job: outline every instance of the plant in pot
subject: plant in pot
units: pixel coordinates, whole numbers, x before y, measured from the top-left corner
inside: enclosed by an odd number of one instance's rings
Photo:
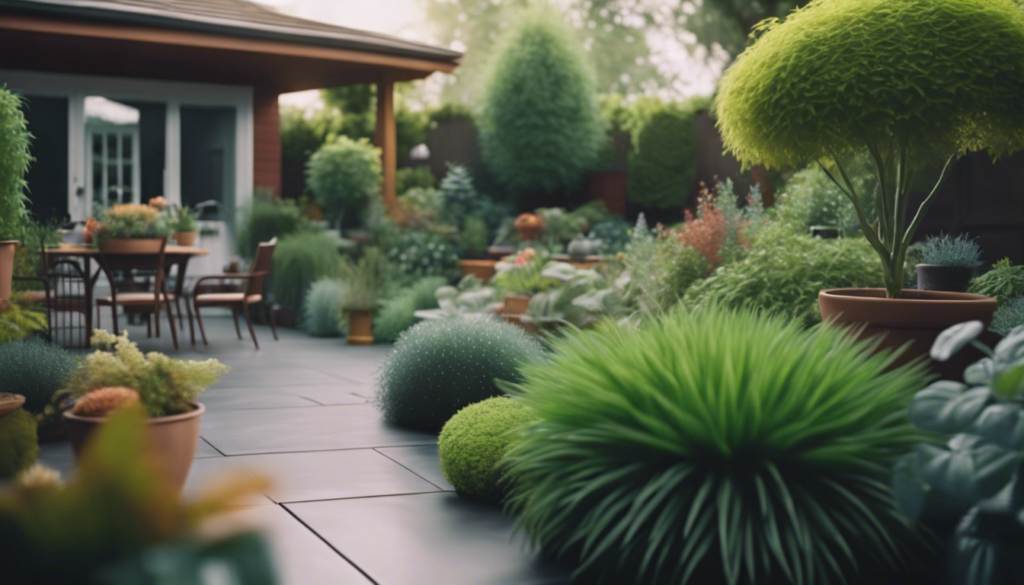
[[[496,265],[496,274],[491,283],[501,291],[505,293],[504,313],[510,315],[521,315],[527,312],[533,294],[556,286],[558,282],[543,275],[543,269],[547,262],[546,254],[540,254],[532,248],[526,248],[509,260],[503,260]]]
[[[948,234],[928,238],[922,248],[923,262],[916,265],[918,290],[927,290],[957,292],[967,292],[971,280],[975,270],[981,263],[981,250],[977,242],[964,236],[953,237]]]
[[[349,332],[347,338],[348,343],[354,345],[370,345],[374,342],[372,321],[373,313],[380,292],[386,284],[389,267],[386,257],[378,248],[371,247],[365,249],[358,262],[347,256],[340,262],[339,275],[346,288],[340,305],[348,315]]]
[[[187,206],[183,206],[172,212],[171,222],[171,229],[173,232],[176,243],[181,246],[194,246],[198,237],[196,212]]]
[[[200,418],[206,408],[196,400],[201,393],[228,372],[229,368],[216,360],[194,361],[176,360],[156,352],[143,354],[124,331],[119,337],[102,330],[95,330],[90,344],[98,350],[83,359],[69,378],[69,385],[59,393],[55,400],[72,406],[63,415],[70,432],[73,450],[79,460],[88,441],[97,428],[104,424],[113,411],[133,405],[141,405],[149,416],[147,430],[147,449],[162,467],[161,472],[170,485],[179,491],[184,485],[198,444]]]
[[[120,204],[107,209],[99,220],[99,230],[94,235],[94,243],[106,253],[155,253],[159,251],[163,240],[169,236],[171,232],[166,219],[161,213],[159,208],[150,205],[130,204]]]
[[[10,299],[15,257],[15,251],[22,228],[28,221],[25,190],[26,186],[25,175],[32,160],[29,148],[31,136],[28,132],[26,120],[21,110],[22,99],[0,85],[0,302]]]
[[[996,158],[1024,148],[1024,13],[1012,0],[815,0],[785,18],[765,21],[755,31],[758,37],[721,78],[715,108],[725,148],[745,164],[781,169],[816,163],[853,203],[862,232],[881,261],[884,289],[842,289],[821,291],[819,301],[823,317],[840,323],[865,325],[861,335],[887,334],[882,346],[895,347],[912,342],[903,360],[925,355],[940,331],[953,324],[974,319],[989,322],[996,307],[994,299],[962,293],[902,290],[908,247],[956,161],[967,152],[984,151]],[[869,218],[849,170],[853,158],[867,154],[874,168],[875,219]],[[913,179],[927,178],[925,192],[915,200]]]

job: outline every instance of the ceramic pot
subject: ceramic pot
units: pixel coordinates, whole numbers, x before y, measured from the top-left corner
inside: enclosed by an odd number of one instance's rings
[[[492,260],[460,260],[460,266],[463,275],[472,275],[485,282],[489,280],[495,275],[496,271],[495,266],[498,261]]]
[[[174,238],[178,246],[190,247],[195,245],[198,236],[198,232],[194,231],[188,232],[177,232],[174,234]]]
[[[0,241],[0,304],[7,301],[11,297],[13,273],[16,247],[19,241],[12,240],[7,241]]]
[[[113,254],[158,254],[160,250],[163,240],[156,238],[111,238],[100,241],[100,248],[104,253]]]
[[[514,294],[505,295],[504,314],[513,315],[521,315],[527,313],[528,308],[532,297],[528,295]]]
[[[945,266],[925,264],[918,264],[916,268],[918,289],[922,290],[954,292],[966,292],[974,273],[974,267],[958,266]]]
[[[994,298],[973,294],[935,291],[903,290],[901,298],[893,299],[886,298],[884,289],[850,288],[826,290],[819,292],[819,306],[823,319],[841,326],[864,327],[857,333],[860,340],[885,335],[878,349],[894,350],[909,343],[908,349],[897,359],[894,366],[902,365],[920,357],[927,359],[932,345],[938,335],[949,326],[967,321],[978,320],[989,326],[997,304]],[[981,357],[980,352],[961,351],[948,362],[931,362],[931,371],[947,379],[961,380],[964,368]]]
[[[23,406],[26,400],[24,396],[18,394],[6,393],[0,393],[0,416],[4,415],[19,409]]]
[[[160,472],[172,488],[178,492],[183,488],[193,461],[199,440],[200,419],[206,408],[200,403],[192,403],[193,410],[182,414],[148,419],[147,440],[146,451],[159,465]],[[77,461],[92,433],[105,422],[107,418],[87,417],[79,416],[70,411],[65,411],[63,416],[70,435],[72,448]]]
[[[374,341],[372,330],[372,316],[373,314],[371,310],[349,310],[349,333],[346,341],[351,345],[371,345]]]

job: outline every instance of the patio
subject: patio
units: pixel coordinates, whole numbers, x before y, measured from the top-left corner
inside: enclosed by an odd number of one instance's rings
[[[391,346],[348,347],[342,339],[316,339],[294,330],[282,329],[280,342],[273,342],[269,327],[256,327],[264,349],[255,351],[249,338],[238,340],[227,315],[205,319],[211,346],[172,351],[169,337],[146,340],[144,328],[132,327],[130,333],[144,351],[161,351],[186,359],[216,358],[234,369],[200,398],[208,409],[202,420],[201,444],[185,490],[185,497],[227,473],[263,472],[275,482],[264,495],[251,500],[232,520],[260,524],[270,537],[281,582],[286,585],[325,584],[423,585],[449,583],[511,585],[568,582],[567,571],[528,552],[520,535],[513,537],[512,521],[497,509],[458,497],[440,472],[435,436],[388,426],[369,402],[375,371]],[[67,474],[74,468],[69,443],[42,444],[40,461]]]

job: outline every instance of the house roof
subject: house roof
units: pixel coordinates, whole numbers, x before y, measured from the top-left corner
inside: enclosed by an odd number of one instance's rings
[[[148,26],[177,30],[345,49],[392,55],[449,64],[458,63],[461,53],[387,35],[313,21],[282,14],[264,6],[245,0],[0,0],[0,9],[29,14]]]

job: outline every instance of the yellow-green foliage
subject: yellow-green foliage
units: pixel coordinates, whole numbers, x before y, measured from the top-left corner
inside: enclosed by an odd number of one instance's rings
[[[645,118],[634,138],[635,146],[629,157],[629,199],[640,205],[661,208],[680,208],[689,205],[689,196],[695,184],[696,161],[698,144],[694,122],[696,114],[709,106],[708,99],[699,98],[680,104],[662,104],[656,111]]]
[[[32,160],[29,148],[31,136],[27,130],[27,122],[21,110],[22,98],[0,85],[0,240],[8,239],[17,234],[19,229],[26,219],[25,175]]]
[[[0,314],[0,344],[23,339],[36,332],[45,331],[47,327],[47,318],[46,313],[33,308],[21,301],[19,295],[14,295]]]
[[[1004,258],[996,263],[990,271],[972,280],[968,292],[985,295],[996,298],[1001,305],[1013,298],[1024,294],[1024,266],[1014,266],[1008,258]]]
[[[532,410],[517,400],[504,397],[495,397],[463,408],[445,424],[439,438],[440,465],[445,476],[460,494],[489,501],[500,501],[507,486],[500,463],[508,450],[517,430],[538,419]]]
[[[1024,141],[1024,13],[1010,0],[814,0],[782,22],[766,22],[762,36],[736,60],[719,83],[716,109],[725,147],[745,163],[788,168],[864,146],[866,140],[887,145],[890,135],[909,138],[919,160],[930,150],[943,159],[970,150],[987,150],[996,155],[1020,149]]]
[[[175,360],[163,354],[152,352],[144,355],[138,348],[136,343],[129,341],[127,330],[116,336],[104,330],[95,330],[92,339],[92,346],[98,348],[96,352],[85,357],[71,376],[67,392],[75,398],[97,388],[123,386],[137,391],[148,414],[153,417],[172,415],[189,411],[191,403],[207,388],[216,382],[229,371],[228,367],[213,359],[202,361]]]
[[[11,478],[34,463],[38,455],[38,448],[37,427],[35,419],[30,412],[19,409],[0,416],[0,480]]]

